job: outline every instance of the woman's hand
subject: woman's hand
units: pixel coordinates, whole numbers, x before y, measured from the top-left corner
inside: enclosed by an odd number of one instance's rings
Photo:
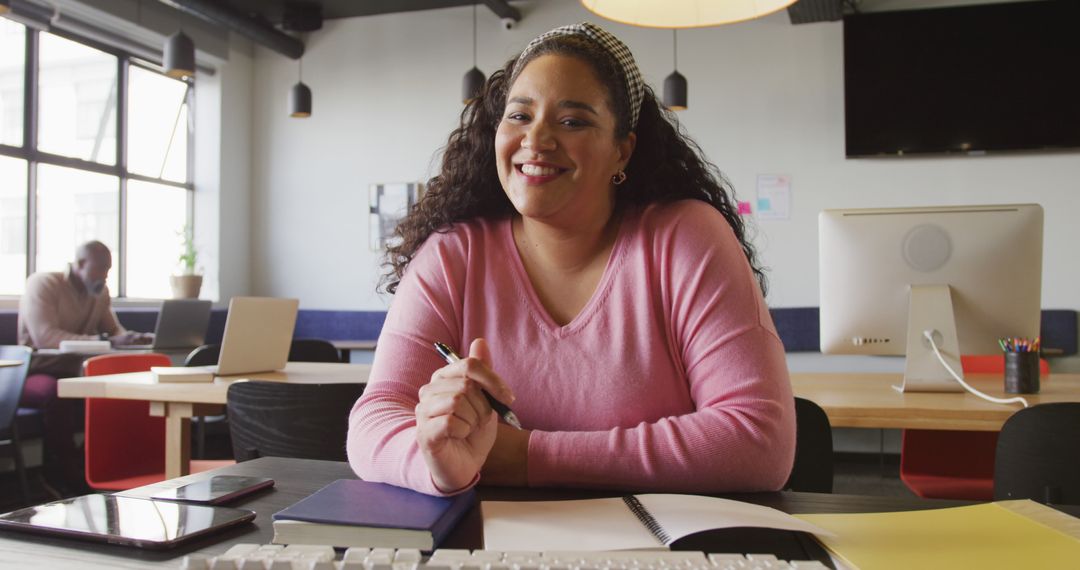
[[[432,376],[431,381],[419,390],[419,402],[415,409],[417,424],[417,441],[437,488],[442,491],[451,492],[462,488],[471,482],[484,464],[495,442],[497,430],[497,416],[488,403],[480,388],[486,389],[493,397],[507,404],[513,402],[513,394],[501,378],[493,372],[490,353],[486,341],[478,338],[471,343],[468,357],[437,370]]]

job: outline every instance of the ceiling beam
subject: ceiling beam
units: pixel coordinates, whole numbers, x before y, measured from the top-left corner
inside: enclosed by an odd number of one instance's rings
[[[506,0],[483,0],[483,3],[494,13],[501,18],[508,18],[517,22],[521,20],[521,14],[519,10],[509,5]]]
[[[266,21],[255,19],[241,13],[223,2],[216,2],[212,0],[159,0],[164,4],[241,34],[262,45],[292,59],[298,59],[303,55],[305,48],[303,42],[275,28]]]

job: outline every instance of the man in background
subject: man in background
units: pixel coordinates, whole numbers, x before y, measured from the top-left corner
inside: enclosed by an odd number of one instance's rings
[[[56,349],[62,340],[108,340],[115,346],[149,342],[149,336],[142,333],[129,332],[120,325],[112,308],[110,294],[105,283],[112,265],[111,254],[107,246],[97,240],[80,245],[76,252],[76,259],[66,272],[38,272],[28,278],[25,291],[20,300],[18,320],[19,342],[37,349]]]
[[[148,343],[153,335],[128,331],[120,325],[112,308],[109,290],[105,284],[112,263],[110,250],[100,241],[91,241],[77,247],[75,259],[66,272],[38,272],[28,278],[24,294],[20,298],[18,320],[18,343],[38,349],[56,349],[63,340],[109,340],[113,346]],[[86,490],[82,452],[74,444],[74,434],[83,423],[84,411],[83,400],[57,398],[57,379],[67,377],[80,376],[83,355],[34,352],[19,406],[44,409],[45,434],[44,475],[57,494],[66,495],[78,494]]]

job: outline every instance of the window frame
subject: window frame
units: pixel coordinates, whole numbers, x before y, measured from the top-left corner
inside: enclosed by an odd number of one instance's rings
[[[160,74],[161,68],[121,50],[62,30],[47,30],[51,34],[96,49],[117,58],[117,104],[115,120],[116,136],[116,158],[114,166],[42,151],[38,149],[39,102],[40,31],[24,24],[25,40],[24,67],[23,137],[21,146],[0,144],[0,155],[26,160],[26,277],[37,271],[37,197],[38,183],[37,168],[40,163],[115,176],[118,180],[118,251],[114,252],[114,270],[118,272],[116,299],[127,299],[127,186],[130,179],[186,189],[187,193],[186,208],[186,223],[193,228],[194,198],[194,112],[195,84],[191,77],[182,80],[187,86],[184,103],[187,107],[187,140],[186,183],[129,172],[127,168],[129,73],[131,65]]]

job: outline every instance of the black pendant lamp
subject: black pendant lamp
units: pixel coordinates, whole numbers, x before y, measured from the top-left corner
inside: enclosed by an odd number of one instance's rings
[[[195,73],[195,53],[193,41],[181,31],[178,31],[166,40],[163,52],[163,65],[166,75],[175,78],[192,77]]]
[[[462,91],[462,97],[463,103],[467,103],[481,94],[486,78],[484,74],[476,65],[477,43],[477,8],[475,2],[473,5],[473,60],[474,66],[463,76]]]
[[[302,58],[299,63],[299,80],[291,89],[289,95],[289,108],[290,116],[296,118],[307,118],[311,116],[312,108],[312,94],[310,88],[302,82]]]
[[[679,111],[688,109],[688,88],[687,79],[677,69],[677,30],[673,29],[674,63],[675,70],[664,80],[663,95],[663,99],[664,105],[673,111]]]

